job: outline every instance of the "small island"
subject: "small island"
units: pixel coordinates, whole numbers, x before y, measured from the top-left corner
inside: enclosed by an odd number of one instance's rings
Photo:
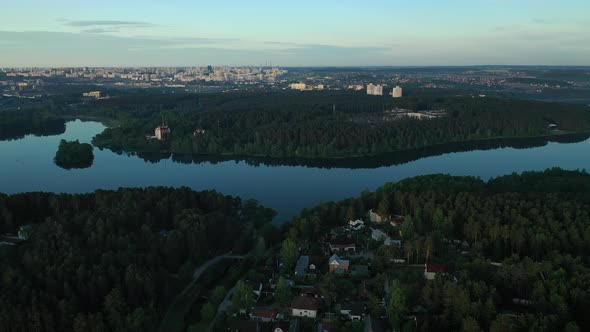
[[[93,148],[91,144],[85,143],[81,143],[77,140],[73,141],[67,141],[62,139],[59,146],[54,159],[56,165],[65,169],[82,168],[87,168],[91,166],[94,159]]]

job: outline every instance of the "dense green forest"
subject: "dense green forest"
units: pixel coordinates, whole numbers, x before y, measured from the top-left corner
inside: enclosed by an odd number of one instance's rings
[[[590,175],[585,172],[552,169],[544,172],[528,172],[498,177],[485,182],[477,178],[442,175],[422,176],[384,185],[375,192],[365,192],[359,198],[323,204],[304,211],[290,223],[289,238],[300,245],[319,242],[333,227],[342,226],[346,220],[362,217],[370,207],[383,214],[401,214],[407,217],[400,229],[404,247],[391,249],[381,248],[376,254],[372,265],[376,278],[367,282],[370,313],[375,316],[383,315],[378,299],[390,298],[382,284],[387,280],[399,280],[392,287],[397,289],[397,317],[401,326],[414,326],[414,320],[406,317],[417,317],[418,330],[465,331],[590,331]],[[447,274],[427,282],[415,274],[405,274],[403,269],[391,263],[390,257],[404,257],[409,264],[440,263],[447,265]],[[336,283],[345,283],[347,279],[331,280]]]
[[[137,152],[163,151],[182,154],[219,154],[300,158],[322,157],[327,158],[373,155],[426,147],[444,143],[503,137],[527,137],[549,135],[548,125],[555,123],[562,131],[573,132],[590,130],[590,112],[586,106],[487,98],[455,97],[418,97],[395,99],[347,93],[334,93],[323,95],[318,93],[300,94],[289,93],[251,94],[236,94],[194,96],[133,98],[115,98],[99,102],[90,109],[105,116],[116,116],[121,119],[120,126],[111,128],[96,137],[93,144],[116,151]],[[445,110],[446,116],[430,120],[421,120],[406,118],[391,120],[385,111],[400,108],[417,111],[426,110]],[[145,134],[153,134],[153,130],[163,120],[172,128],[172,135],[165,141],[145,140]],[[197,128],[205,132],[194,133]]]
[[[75,103],[68,99],[51,101],[50,105],[37,111],[31,111],[29,117],[48,113],[53,116],[76,117],[108,120],[113,125],[95,137],[92,144],[118,152],[146,154],[151,153],[271,157],[276,158],[333,158],[367,156],[417,149],[455,142],[482,140],[493,138],[533,137],[586,131],[590,130],[590,110],[587,106],[533,101],[475,97],[419,95],[395,99],[389,97],[369,96],[359,92],[285,92],[247,92],[198,94],[132,94],[94,101]],[[444,111],[445,116],[429,120],[419,120],[406,117],[396,118],[387,112],[393,109],[405,109],[413,111],[437,110]],[[173,131],[165,140],[146,139],[163,120]],[[11,130],[22,127],[18,132],[31,132],[30,119],[27,124],[10,126],[2,122],[0,137],[9,135]],[[24,117],[13,112],[3,112],[3,118],[22,121]],[[557,124],[558,131],[548,129],[549,124]]]
[[[81,143],[77,140],[73,141],[67,141],[62,139],[59,145],[55,156],[54,161],[60,167],[68,169],[75,168],[86,168],[91,166],[94,159],[93,148],[91,144],[85,143]]]
[[[28,135],[45,136],[61,134],[65,132],[65,123],[64,119],[60,118],[58,114],[49,114],[43,110],[22,110],[20,111],[0,112],[0,140],[18,139]]]
[[[252,232],[269,228],[275,211],[261,207],[254,201],[243,202],[239,199],[210,191],[195,192],[187,188],[148,188],[144,189],[124,189],[74,195],[65,194],[33,193],[0,196],[0,234],[13,233],[22,225],[32,225],[29,240],[12,247],[0,246],[0,331],[154,331],[173,297],[191,280],[193,271],[204,260],[232,250],[236,253],[247,252],[252,245]]]

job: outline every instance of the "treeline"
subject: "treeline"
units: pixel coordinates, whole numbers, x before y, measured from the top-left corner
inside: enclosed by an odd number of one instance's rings
[[[585,105],[577,105],[506,99],[418,95],[396,99],[388,97],[368,96],[360,92],[243,92],[202,94],[174,94],[136,93],[83,103],[76,103],[66,98],[49,98],[47,107],[41,110],[20,113],[8,112],[1,114],[0,139],[20,137],[25,133],[37,133],[40,120],[48,121],[60,116],[78,116],[111,120],[116,124],[95,137],[93,144],[118,152],[141,153],[166,153],[208,155],[250,156],[281,158],[335,158],[374,155],[425,148],[447,143],[502,138],[529,137],[549,135],[548,124],[556,124],[562,132],[578,132],[590,130],[590,113]],[[425,121],[407,118],[392,121],[385,111],[399,108],[416,111],[431,110],[444,110],[447,116]],[[146,139],[162,121],[171,127],[173,133],[162,141]]]
[[[56,114],[49,114],[43,110],[22,110],[20,111],[10,111],[0,112],[0,140],[9,140],[22,138],[26,135],[46,136],[53,135],[58,135],[65,132],[65,121]]]
[[[406,215],[405,223],[400,228],[403,243],[403,248],[390,251],[379,251],[373,261],[374,269],[382,279],[395,278],[397,269],[391,267],[389,255],[401,256],[413,265],[431,262],[446,264],[448,274],[422,285],[417,289],[405,288],[405,314],[421,316],[419,330],[470,331],[583,331],[590,330],[589,308],[590,304],[590,175],[585,172],[552,169],[544,172],[528,172],[499,177],[485,182],[477,178],[440,175],[423,176],[385,185],[375,192],[365,192],[357,199],[321,204],[315,208],[306,210],[292,221],[289,236],[299,242],[317,241],[333,227],[343,225],[345,220],[365,216],[366,211],[371,208],[385,215],[392,213]],[[381,286],[374,289],[370,297],[379,299],[386,296]],[[422,315],[413,310],[418,306],[426,309]]]
[[[99,102],[87,110],[122,119],[120,126],[107,129],[95,138],[94,145],[116,151],[137,152],[167,152],[183,154],[222,154],[238,156],[262,156],[292,158],[326,158],[374,155],[420,148],[446,143],[504,137],[527,137],[549,135],[548,124],[557,124],[560,130],[574,132],[590,130],[590,113],[586,106],[531,101],[462,97],[411,97],[396,99],[343,92],[339,93],[311,93],[289,93],[248,94],[242,93],[195,96],[179,96],[177,102],[170,96],[153,96],[137,102],[135,97]],[[385,111],[397,108],[416,110],[446,110],[446,116],[426,121],[407,118],[395,121],[387,121]],[[162,116],[173,132],[165,141],[146,140],[144,136],[153,133],[155,127],[162,122]],[[193,135],[194,129],[202,129],[206,132]]]
[[[252,232],[269,224],[275,212],[260,206],[254,201],[243,202],[239,199],[210,191],[195,192],[187,188],[148,188],[144,189],[124,189],[75,195],[40,193],[19,194],[10,196],[0,195],[0,233],[15,232],[22,225],[32,225],[29,240],[14,247],[3,247],[0,258],[0,331],[154,331],[173,297],[188,283],[196,266],[214,256],[233,250],[238,253],[248,251],[252,245]]]

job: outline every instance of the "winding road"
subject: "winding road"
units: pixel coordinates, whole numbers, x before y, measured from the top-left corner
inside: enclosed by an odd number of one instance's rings
[[[183,332],[185,327],[184,319],[199,292],[197,292],[198,288],[197,282],[204,272],[212,266],[225,259],[243,259],[245,256],[235,255],[231,255],[231,252],[214,257],[201,265],[194,271],[192,280],[178,296],[174,300],[167,311],[160,326],[159,330],[163,332]]]

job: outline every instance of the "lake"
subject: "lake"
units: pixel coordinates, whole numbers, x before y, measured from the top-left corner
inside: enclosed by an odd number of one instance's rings
[[[442,173],[477,176],[483,179],[510,173],[558,167],[566,169],[590,169],[590,139],[585,138],[576,143],[536,142],[531,148],[492,147],[488,145],[482,150],[463,151],[465,146],[458,148],[459,152],[437,152],[434,156],[407,158],[407,162],[384,166],[372,163],[362,166],[347,167],[339,166],[330,168],[315,166],[264,164],[238,160],[191,163],[178,163],[169,158],[154,162],[147,162],[138,156],[120,155],[107,150],[95,149],[95,159],[92,167],[79,170],[66,170],[54,165],[53,158],[61,139],[71,140],[78,139],[82,142],[88,142],[105,128],[100,122],[67,121],[65,132],[59,135],[41,137],[30,135],[11,141],[0,141],[0,192],[11,193],[42,191],[73,193],[91,192],[97,189],[116,189],[121,187],[172,186],[187,186],[196,190],[215,190],[226,194],[255,199],[278,212],[276,222],[284,222],[304,208],[311,207],[320,202],[338,200],[359,195],[363,190],[374,190],[384,183],[424,174]]]

